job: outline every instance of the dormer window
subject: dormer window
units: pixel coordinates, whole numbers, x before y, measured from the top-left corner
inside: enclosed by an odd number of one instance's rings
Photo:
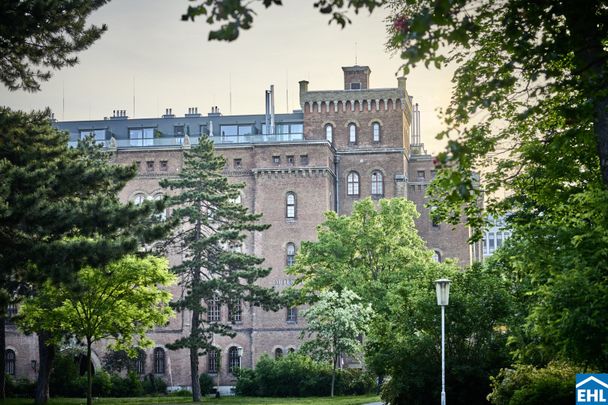
[[[351,86],[351,90],[360,90],[361,88],[361,83],[351,83],[350,86]]]

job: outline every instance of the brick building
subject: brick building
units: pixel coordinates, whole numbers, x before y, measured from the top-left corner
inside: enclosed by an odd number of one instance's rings
[[[183,163],[183,150],[192,147],[203,133],[213,138],[217,151],[226,158],[225,174],[232,180],[245,183],[240,200],[250,211],[263,214],[263,222],[271,225],[269,230],[249,236],[243,248],[248,252],[265,258],[265,265],[273,269],[271,275],[261,281],[262,285],[280,290],[292,284],[293,278],[285,273],[302,241],[316,239],[316,226],[324,220],[323,212],[330,210],[349,215],[355,202],[369,196],[373,198],[406,197],[415,203],[421,215],[417,222],[419,233],[440,260],[455,258],[464,265],[478,259],[478,250],[468,244],[469,230],[463,226],[453,227],[433,223],[424,204],[426,186],[435,173],[432,158],[424,150],[419,131],[419,112],[406,91],[406,78],[398,78],[395,88],[370,88],[370,69],[365,66],[344,67],[344,88],[340,90],[310,90],[308,81],[300,81],[300,110],[287,114],[273,114],[272,91],[267,91],[266,114],[223,116],[215,106],[207,115],[200,114],[196,108],[190,108],[185,116],[175,116],[169,108],[161,118],[129,119],[123,109],[102,120],[61,122],[55,126],[70,133],[70,141],[76,143],[79,138],[91,134],[109,150],[114,151],[114,161],[119,164],[138,164],[140,173],[120,193],[121,200],[137,202],[162,196],[159,179],[177,175]],[[217,337],[215,343],[221,353],[219,357],[207,356],[200,357],[200,370],[217,376],[220,385],[232,385],[235,379],[231,372],[232,366],[252,367],[262,354],[277,355],[299,348],[302,321],[298,316],[298,307],[267,313],[259,308],[243,307],[235,326],[236,338]],[[163,346],[189,330],[189,315],[179,314],[166,327],[158,328],[150,333],[157,346],[145,352],[139,370],[143,374],[152,373],[161,376],[172,386],[189,386],[189,360],[186,351],[168,351]],[[19,335],[13,326],[7,326],[7,342],[12,368],[7,368],[18,377],[35,378],[36,339]],[[98,368],[105,349],[100,344],[95,348],[94,367]],[[227,321],[230,315],[226,308],[216,308],[213,315]],[[174,254],[169,259],[173,265],[182,259]]]

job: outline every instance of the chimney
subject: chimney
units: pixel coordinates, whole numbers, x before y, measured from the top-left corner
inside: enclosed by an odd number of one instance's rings
[[[128,117],[126,113],[126,110],[113,110],[112,116],[110,118],[111,120],[128,119]]]
[[[188,111],[185,115],[185,117],[200,117],[201,115],[202,114],[198,113],[198,108],[196,107],[190,107],[189,106]]]
[[[406,77],[402,76],[397,78],[398,84],[398,88],[403,91],[405,92],[406,88]]]
[[[301,80],[303,81],[299,81],[300,89],[300,96],[304,93],[308,92],[308,88],[309,82],[305,80]]]
[[[174,118],[175,116],[172,112],[172,108],[167,108],[165,110],[165,114],[161,116],[163,117],[161,118]]]

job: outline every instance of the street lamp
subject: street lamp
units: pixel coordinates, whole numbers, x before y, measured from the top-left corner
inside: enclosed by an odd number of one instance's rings
[[[449,298],[450,280],[443,278],[435,281],[437,299],[437,303],[441,308],[441,350],[442,372],[442,382],[441,401],[441,405],[446,405],[445,384],[445,308],[449,302]]]

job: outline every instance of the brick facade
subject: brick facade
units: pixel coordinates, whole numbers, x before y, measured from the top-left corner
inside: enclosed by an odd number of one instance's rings
[[[261,115],[223,117],[215,111],[204,118],[197,114],[140,120],[112,119],[97,121],[57,123],[57,127],[70,132],[72,141],[77,140],[82,129],[101,128],[107,132],[106,146],[116,150],[114,160],[118,165],[139,162],[139,175],[120,192],[121,201],[130,201],[140,194],[153,198],[160,193],[159,179],[169,176],[176,176],[183,164],[183,150],[188,147],[188,139],[178,128],[188,128],[193,141],[199,133],[206,133],[216,139],[216,150],[226,158],[225,174],[232,181],[245,183],[241,202],[254,212],[263,214],[262,222],[272,225],[267,231],[248,236],[244,246],[245,251],[265,258],[264,265],[272,268],[272,273],[259,284],[281,290],[292,284],[294,278],[285,274],[288,244],[293,243],[297,250],[302,242],[316,239],[316,228],[324,219],[324,211],[335,210],[341,214],[349,214],[355,202],[373,194],[373,198],[406,197],[415,203],[421,215],[417,222],[419,232],[430,248],[437,251],[441,259],[457,258],[464,266],[473,260],[475,252],[467,243],[468,229],[463,226],[452,228],[443,224],[434,226],[424,205],[424,192],[434,170],[431,157],[417,152],[419,148],[410,148],[411,99],[406,90],[406,78],[399,78],[394,89],[370,89],[370,69],[364,66],[344,67],[344,90],[309,91],[307,81],[300,82],[300,100],[302,111],[276,116],[277,125],[301,129],[302,133],[266,132],[262,124],[266,117]],[[220,385],[233,385],[235,379],[228,371],[228,352],[231,347],[243,347],[242,367],[252,367],[263,354],[273,355],[278,348],[284,353],[301,345],[299,338],[303,325],[300,307],[297,320],[287,320],[286,308],[274,313],[244,305],[241,322],[234,325],[236,338],[216,337],[214,344],[221,350]],[[10,327],[7,331],[7,346],[15,350],[18,359],[17,376],[34,379],[35,373],[29,363],[37,358],[35,337],[23,337]],[[165,351],[165,373],[161,376],[172,386],[190,386],[189,361],[186,351]],[[167,326],[151,331],[150,336],[160,348],[189,331],[189,314],[178,314]],[[131,128],[152,128],[162,136],[136,145],[129,139]],[[220,134],[220,128],[245,124],[250,126],[251,134],[232,139]],[[286,193],[294,193],[296,204],[295,218],[286,218]],[[358,193],[349,192],[347,177],[352,173],[359,175]],[[146,350],[146,374],[154,372],[154,350]],[[105,350],[103,342],[95,347],[97,368]],[[200,358],[200,372],[208,372],[207,355]],[[171,264],[180,263],[180,255],[170,255]],[[228,320],[227,309],[223,308],[222,319]],[[331,126],[331,139],[327,139],[327,125]],[[172,292],[180,295],[180,286],[174,286]],[[352,82],[360,84],[356,90],[351,87]],[[351,124],[356,132],[351,140]],[[424,170],[424,178],[415,177]]]

